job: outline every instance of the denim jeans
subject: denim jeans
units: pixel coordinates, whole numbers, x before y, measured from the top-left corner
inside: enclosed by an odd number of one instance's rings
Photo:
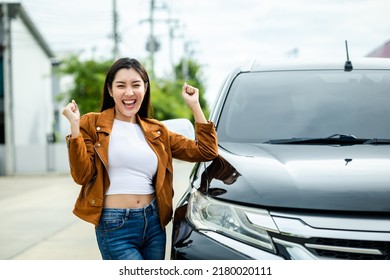
[[[165,256],[166,236],[165,230],[161,227],[158,215],[158,210],[155,198],[148,206],[142,208],[132,209],[103,208],[99,224],[96,228],[96,233],[99,249],[104,260],[163,260]]]

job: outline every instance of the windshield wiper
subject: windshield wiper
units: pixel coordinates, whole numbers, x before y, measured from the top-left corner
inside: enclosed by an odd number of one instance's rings
[[[359,139],[354,136],[354,135],[339,134],[335,134],[328,137],[327,138],[327,139],[331,138],[334,139],[338,139],[344,141],[349,141],[353,142],[354,141],[359,142],[355,144],[368,144],[375,145],[386,144],[390,144],[390,139],[380,139],[376,138],[368,139],[361,138]]]
[[[272,139],[263,143],[270,144],[300,144],[323,145],[357,145],[361,144],[380,145],[386,145],[390,144],[390,139],[382,139],[374,138],[370,139],[364,138],[357,138],[353,135],[341,134],[334,134],[328,137],[316,138],[300,138],[278,139]]]
[[[364,144],[370,139],[359,139],[352,135],[342,134],[334,134],[332,135],[327,137],[315,138],[301,138],[279,139],[272,139],[265,142],[263,143],[274,144],[301,144],[324,145],[349,145]]]
[[[365,142],[362,144],[377,145],[386,145],[390,144],[390,139],[385,139],[371,138],[373,139],[369,139]]]
[[[355,140],[357,139],[356,136],[355,136],[351,134],[347,135],[349,134],[342,134],[336,133],[338,134],[334,134],[325,138],[326,139],[334,139],[351,140]]]

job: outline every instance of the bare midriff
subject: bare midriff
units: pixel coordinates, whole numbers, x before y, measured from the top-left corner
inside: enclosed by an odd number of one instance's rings
[[[115,195],[109,195],[105,196],[103,207],[106,208],[120,208],[124,209],[139,208],[145,207],[151,203],[155,196],[154,194],[147,194],[143,195],[133,194],[117,194]]]

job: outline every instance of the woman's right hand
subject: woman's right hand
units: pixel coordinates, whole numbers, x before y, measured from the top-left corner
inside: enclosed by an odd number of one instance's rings
[[[80,120],[80,112],[76,103],[75,100],[72,100],[71,102],[67,104],[67,105],[63,110],[62,114],[68,119],[71,124]]]
[[[63,110],[62,114],[69,120],[71,128],[71,135],[74,139],[75,138],[79,135],[80,131],[80,112],[78,108],[77,104],[73,99],[72,102],[68,103],[68,104]]]

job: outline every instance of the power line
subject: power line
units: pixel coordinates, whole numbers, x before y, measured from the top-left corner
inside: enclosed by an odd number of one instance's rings
[[[149,57],[151,66],[151,71],[152,77],[154,74],[155,54],[160,48],[160,43],[157,38],[155,34],[155,24],[159,22],[163,23],[168,24],[169,28],[169,51],[170,61],[173,70],[173,49],[172,42],[175,38],[179,38],[174,36],[174,29],[180,27],[178,19],[172,19],[170,13],[168,5],[164,3],[160,6],[155,5],[155,0],[150,0],[150,13],[149,18],[140,21],[140,23],[149,22],[149,33],[147,41],[146,48],[149,53]],[[169,12],[168,18],[162,19],[156,19],[154,15],[157,9],[165,10]]]

